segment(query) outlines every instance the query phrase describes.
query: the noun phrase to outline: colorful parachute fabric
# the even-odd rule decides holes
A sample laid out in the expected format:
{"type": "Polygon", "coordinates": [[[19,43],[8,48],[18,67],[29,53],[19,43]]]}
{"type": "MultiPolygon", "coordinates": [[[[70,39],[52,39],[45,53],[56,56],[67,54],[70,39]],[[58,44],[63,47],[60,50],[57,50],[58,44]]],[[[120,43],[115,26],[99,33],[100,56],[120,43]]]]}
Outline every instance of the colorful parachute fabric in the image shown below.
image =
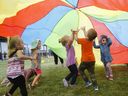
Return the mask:
{"type": "MultiPolygon", "coordinates": [[[[128,50],[128,26],[127,28],[128,22],[128,0],[30,0],[17,0],[13,0],[13,2],[9,0],[1,0],[0,3],[1,7],[0,8],[0,36],[4,36],[3,37],[19,35],[23,40],[26,44],[30,44],[33,40],[37,39],[41,39],[43,43],[44,43],[55,52],[59,55],[64,58],[66,57],[66,52],[61,50],[65,49],[58,43],[58,39],[63,36],[65,35],[69,35],[71,34],[70,29],[75,28],[82,26],[86,26],[88,30],[90,28],[95,28],[98,34],[98,38],[101,34],[105,34],[112,38],[113,43],[111,49],[111,51],[113,59],[113,63],[128,63],[128,56],[127,58],[128,50]]],[[[82,38],[83,37],[83,33],[81,31],[78,37],[82,38]]],[[[75,43],[76,50],[79,46],[75,43]]],[[[81,56],[77,54],[79,58],[81,56]]],[[[78,53],[77,49],[76,53],[78,53]]]]}

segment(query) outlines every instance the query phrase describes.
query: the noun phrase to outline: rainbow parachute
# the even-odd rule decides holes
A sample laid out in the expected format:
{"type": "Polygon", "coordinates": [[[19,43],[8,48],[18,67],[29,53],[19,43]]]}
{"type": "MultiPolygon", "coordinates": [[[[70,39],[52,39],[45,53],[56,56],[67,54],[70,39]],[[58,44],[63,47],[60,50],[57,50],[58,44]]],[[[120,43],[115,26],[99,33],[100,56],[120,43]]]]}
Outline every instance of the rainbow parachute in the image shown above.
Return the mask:
{"type": "MultiPolygon", "coordinates": [[[[75,28],[82,26],[87,26],[87,29],[91,28],[95,28],[95,29],[98,33],[98,38],[101,34],[105,34],[112,38],[113,44],[111,48],[111,52],[113,57],[113,63],[128,63],[128,55],[127,57],[128,51],[128,19],[128,0],[10,0],[1,0],[0,3],[0,36],[4,37],[17,35],[21,36],[21,37],[25,43],[29,44],[35,39],[41,39],[43,43],[44,43],[59,55],[62,57],[65,57],[65,51],[62,51],[63,47],[58,43],[58,39],[64,35],[66,34],[69,35],[71,34],[70,29],[75,28]]],[[[81,32],[80,37],[84,36],[81,32]]]]}

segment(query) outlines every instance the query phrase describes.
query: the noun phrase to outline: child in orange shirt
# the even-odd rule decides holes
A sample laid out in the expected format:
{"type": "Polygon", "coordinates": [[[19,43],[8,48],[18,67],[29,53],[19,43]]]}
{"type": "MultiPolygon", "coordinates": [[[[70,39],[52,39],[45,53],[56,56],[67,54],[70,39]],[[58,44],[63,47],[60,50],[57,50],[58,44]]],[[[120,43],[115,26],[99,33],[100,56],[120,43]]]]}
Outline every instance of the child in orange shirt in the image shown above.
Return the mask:
{"type": "Polygon", "coordinates": [[[81,28],[83,30],[85,37],[86,38],[78,38],[77,32],[75,38],[77,40],[78,44],[81,44],[82,55],[80,67],[79,65],[79,71],[82,77],[86,84],[86,87],[88,87],[92,85],[93,83],[94,90],[98,90],[98,88],[97,81],[96,81],[94,69],[95,69],[95,58],[93,52],[93,41],[97,36],[97,34],[95,30],[93,29],[89,29],[86,33],[85,27],[81,28]],[[87,69],[90,75],[91,81],[89,80],[84,71],[86,70],[84,69],[87,69]],[[91,82],[92,80],[92,84],[91,82]]]}

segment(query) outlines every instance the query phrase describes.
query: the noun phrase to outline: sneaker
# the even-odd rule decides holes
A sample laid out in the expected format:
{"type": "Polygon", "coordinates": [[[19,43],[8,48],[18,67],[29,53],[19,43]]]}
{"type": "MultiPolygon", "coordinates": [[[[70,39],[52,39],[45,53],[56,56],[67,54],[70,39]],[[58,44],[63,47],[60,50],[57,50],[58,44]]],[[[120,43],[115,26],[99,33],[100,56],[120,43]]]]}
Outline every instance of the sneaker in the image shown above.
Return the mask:
{"type": "Polygon", "coordinates": [[[65,87],[68,87],[68,83],[66,79],[63,79],[63,83],[65,87]]]}
{"type": "Polygon", "coordinates": [[[40,83],[38,81],[34,84],[38,85],[40,83]]]}
{"type": "Polygon", "coordinates": [[[89,81],[88,81],[85,86],[86,88],[92,85],[93,84],[89,81]]]}
{"type": "Polygon", "coordinates": [[[31,82],[30,84],[29,82],[28,87],[31,91],[32,89],[31,82]]]}
{"type": "Polygon", "coordinates": [[[99,89],[98,86],[95,86],[94,89],[96,91],[100,90],[99,89]]]}
{"type": "Polygon", "coordinates": [[[112,81],[113,79],[113,75],[110,75],[108,79],[112,81]]]}
{"type": "Polygon", "coordinates": [[[107,80],[109,77],[107,74],[106,76],[107,80]]]}
{"type": "Polygon", "coordinates": [[[113,81],[113,77],[109,77],[108,79],[112,81],[113,81]]]}

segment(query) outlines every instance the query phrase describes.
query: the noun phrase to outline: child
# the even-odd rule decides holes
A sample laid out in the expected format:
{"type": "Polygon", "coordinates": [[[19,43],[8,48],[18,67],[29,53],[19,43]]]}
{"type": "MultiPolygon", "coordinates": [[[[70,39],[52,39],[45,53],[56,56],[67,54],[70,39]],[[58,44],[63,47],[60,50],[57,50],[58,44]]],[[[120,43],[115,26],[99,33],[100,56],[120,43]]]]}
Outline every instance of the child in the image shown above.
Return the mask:
{"type": "Polygon", "coordinates": [[[67,66],[70,72],[63,80],[64,86],[67,87],[69,86],[68,83],[70,80],[70,85],[71,87],[74,86],[76,81],[78,72],[75,59],[75,54],[74,47],[72,45],[74,39],[74,35],[72,35],[76,32],[72,30],[71,29],[72,33],[72,34],[71,38],[70,36],[66,36],[66,35],[59,40],[60,43],[62,43],[62,45],[66,48],[67,54],[66,66],[67,66]]]}
{"type": "Polygon", "coordinates": [[[110,52],[110,47],[112,43],[111,39],[109,38],[105,35],[101,35],[101,38],[99,44],[101,45],[96,45],[94,41],[94,48],[100,48],[101,53],[100,51],[101,55],[101,60],[103,63],[105,68],[106,74],[106,78],[110,79],[108,80],[113,80],[112,68],[111,67],[112,58],[110,52]]]}
{"type": "Polygon", "coordinates": [[[13,37],[10,37],[8,43],[9,43],[8,48],[8,55],[9,59],[8,60],[7,73],[7,77],[9,80],[13,85],[10,90],[5,96],[12,96],[15,91],[18,87],[20,88],[20,92],[22,96],[28,96],[28,95],[25,82],[24,71],[24,60],[31,60],[34,58],[27,56],[23,55],[22,51],[24,47],[23,41],[17,36],[13,37]]]}
{"type": "Polygon", "coordinates": [[[36,83],[37,85],[39,80],[39,79],[42,73],[41,66],[41,55],[40,51],[41,45],[41,41],[40,40],[37,40],[33,41],[31,45],[32,47],[31,52],[32,50],[32,56],[36,59],[32,61],[32,68],[35,69],[36,74],[37,74],[33,81],[32,82],[31,87],[34,87],[36,83]]]}
{"type": "Polygon", "coordinates": [[[78,44],[81,44],[82,55],[81,59],[81,63],[79,67],[79,71],[82,77],[86,84],[86,87],[88,87],[92,85],[93,82],[93,84],[94,90],[98,90],[97,81],[96,81],[94,69],[95,69],[95,59],[92,48],[93,48],[93,41],[97,36],[97,34],[95,30],[93,29],[89,29],[86,33],[85,27],[81,28],[83,30],[85,37],[86,38],[78,38],[78,34],[76,32],[76,37],[75,39],[77,40],[78,44]],[[87,69],[90,75],[90,76],[92,83],[90,81],[86,75],[84,71],[86,70],[84,69],[87,69]]]}

